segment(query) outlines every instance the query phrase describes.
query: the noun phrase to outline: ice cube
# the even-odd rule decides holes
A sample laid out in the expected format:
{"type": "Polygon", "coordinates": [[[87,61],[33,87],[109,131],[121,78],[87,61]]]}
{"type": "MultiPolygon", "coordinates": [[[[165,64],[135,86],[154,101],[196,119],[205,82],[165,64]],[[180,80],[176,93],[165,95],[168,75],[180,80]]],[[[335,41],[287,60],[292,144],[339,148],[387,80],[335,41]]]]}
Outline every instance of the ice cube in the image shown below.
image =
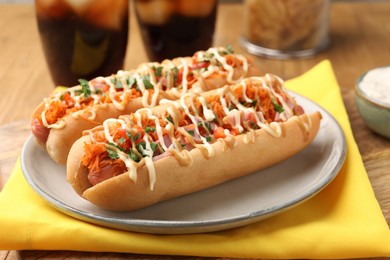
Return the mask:
{"type": "Polygon", "coordinates": [[[128,5],[128,0],[118,0],[114,1],[110,0],[100,0],[98,1],[92,1],[93,3],[88,5],[88,7],[84,9],[83,13],[80,15],[83,17],[90,23],[95,25],[99,27],[111,29],[116,30],[120,30],[124,18],[128,23],[127,19],[128,5]]]}
{"type": "MultiPolygon", "coordinates": [[[[85,12],[85,10],[90,6],[88,5],[93,5],[94,0],[65,0],[68,4],[74,11],[74,12],[78,14],[79,16],[85,12]]],[[[95,1],[98,2],[100,1],[95,1]]]]}
{"type": "Polygon", "coordinates": [[[136,3],[136,9],[139,17],[142,22],[149,24],[158,25],[162,25],[167,22],[171,15],[174,10],[174,5],[175,1],[167,0],[151,0],[147,1],[143,0],[137,0],[136,3]]]}
{"type": "Polygon", "coordinates": [[[217,0],[176,0],[176,12],[181,15],[191,17],[202,17],[210,15],[215,5],[217,0]]]}
{"type": "Polygon", "coordinates": [[[67,2],[63,0],[37,0],[35,3],[36,12],[38,17],[43,18],[64,18],[68,16],[72,13],[72,9],[71,8],[67,2]]]}

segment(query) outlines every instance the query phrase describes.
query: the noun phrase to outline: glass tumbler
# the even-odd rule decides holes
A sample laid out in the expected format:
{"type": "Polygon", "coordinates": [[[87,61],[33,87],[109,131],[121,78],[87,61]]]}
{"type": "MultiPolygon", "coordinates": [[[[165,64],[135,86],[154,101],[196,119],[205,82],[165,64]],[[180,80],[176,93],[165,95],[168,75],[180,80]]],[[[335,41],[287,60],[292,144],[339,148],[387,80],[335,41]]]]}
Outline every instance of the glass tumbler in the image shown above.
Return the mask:
{"type": "Polygon", "coordinates": [[[128,38],[129,6],[128,0],[35,0],[35,6],[37,23],[45,58],[55,85],[68,86],[77,85],[80,78],[89,80],[98,76],[108,76],[123,68],[128,38]]]}
{"type": "Polygon", "coordinates": [[[205,50],[212,46],[217,12],[217,0],[135,0],[135,10],[143,41],[149,60],[160,62],[165,59],[172,59],[177,57],[192,56],[196,51],[205,50]]]}

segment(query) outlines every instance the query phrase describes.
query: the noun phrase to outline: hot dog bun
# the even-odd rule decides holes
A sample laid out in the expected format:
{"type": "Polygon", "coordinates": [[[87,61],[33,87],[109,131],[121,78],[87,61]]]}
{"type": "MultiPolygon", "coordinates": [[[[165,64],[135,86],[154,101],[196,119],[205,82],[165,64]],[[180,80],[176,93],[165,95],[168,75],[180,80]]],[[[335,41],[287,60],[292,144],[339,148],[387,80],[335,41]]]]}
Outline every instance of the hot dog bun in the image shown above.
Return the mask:
{"type": "MultiPolygon", "coordinates": [[[[236,136],[237,146],[224,152],[223,145],[220,141],[212,144],[215,151],[215,156],[209,159],[205,158],[198,148],[190,151],[193,162],[191,166],[182,166],[172,157],[167,157],[155,162],[156,176],[157,181],[152,191],[149,187],[149,179],[146,167],[141,167],[138,171],[137,182],[132,181],[127,174],[120,175],[93,186],[89,182],[87,176],[88,169],[82,165],[80,160],[82,156],[84,143],[88,142],[89,136],[84,136],[73,145],[67,165],[67,178],[77,193],[94,204],[105,209],[120,211],[128,211],[148,206],[163,201],[205,189],[239,177],[247,175],[280,162],[296,154],[310,144],[319,130],[321,114],[317,112],[310,115],[312,126],[309,132],[304,131],[299,121],[293,118],[282,124],[283,133],[282,137],[271,137],[264,129],[256,130],[255,142],[247,144],[244,141],[245,135],[236,136]]],[[[301,115],[301,119],[307,122],[307,115],[301,115]]]]}
{"type": "Polygon", "coordinates": [[[303,110],[285,90],[280,79],[269,75],[263,78],[258,77],[246,79],[239,84],[230,86],[197,95],[193,94],[184,96],[178,101],[165,102],[156,108],[140,110],[133,114],[104,122],[103,126],[87,131],[85,136],[75,142],[70,151],[67,164],[67,179],[77,193],[96,205],[109,210],[128,211],[152,205],[156,203],[211,187],[230,180],[244,176],[282,161],[298,153],[310,144],[319,131],[321,116],[319,112],[305,114],[303,110]],[[163,143],[167,144],[166,137],[171,140],[171,144],[164,148],[162,154],[167,156],[156,158],[155,150],[150,154],[143,154],[144,149],[151,151],[152,144],[159,146],[163,143]],[[143,139],[146,143],[139,151],[144,155],[139,162],[130,155],[143,139]],[[156,130],[164,128],[166,132],[154,130],[157,137],[146,133],[145,127],[153,126],[154,121],[156,130]],[[117,159],[126,167],[122,168],[115,164],[117,159]],[[197,136],[201,128],[206,131],[197,136]],[[217,130],[222,128],[223,132],[219,135],[217,130]],[[114,150],[119,153],[113,155],[114,150]]]}
{"type": "Polygon", "coordinates": [[[122,114],[127,114],[143,107],[152,107],[157,105],[162,98],[173,100],[188,92],[195,92],[199,93],[221,87],[226,84],[234,82],[243,77],[257,75],[258,71],[251,61],[241,55],[235,54],[230,50],[225,48],[210,48],[209,50],[196,52],[193,57],[186,57],[166,60],[161,63],[144,63],[133,71],[123,72],[105,78],[100,77],[55,94],[51,97],[44,100],[35,110],[32,114],[31,123],[32,131],[36,138],[38,144],[47,150],[50,157],[59,164],[65,164],[71,146],[81,135],[84,130],[89,129],[101,124],[106,118],[115,118],[122,114]],[[76,102],[84,102],[89,104],[82,104],[77,109],[76,102]]]}
{"type": "MultiPolygon", "coordinates": [[[[118,110],[113,104],[106,104],[96,105],[94,109],[96,114],[96,116],[92,121],[84,117],[79,117],[67,116],[63,118],[65,125],[62,129],[51,129],[46,144],[46,149],[51,158],[59,164],[65,165],[68,155],[70,149],[75,140],[79,138],[84,130],[93,128],[101,124],[106,119],[111,117],[116,118],[123,114],[127,114],[135,111],[140,108],[144,107],[141,102],[141,98],[136,98],[126,105],[123,110],[118,110]]],[[[158,100],[162,99],[164,97],[163,93],[159,95],[158,100]]]]}

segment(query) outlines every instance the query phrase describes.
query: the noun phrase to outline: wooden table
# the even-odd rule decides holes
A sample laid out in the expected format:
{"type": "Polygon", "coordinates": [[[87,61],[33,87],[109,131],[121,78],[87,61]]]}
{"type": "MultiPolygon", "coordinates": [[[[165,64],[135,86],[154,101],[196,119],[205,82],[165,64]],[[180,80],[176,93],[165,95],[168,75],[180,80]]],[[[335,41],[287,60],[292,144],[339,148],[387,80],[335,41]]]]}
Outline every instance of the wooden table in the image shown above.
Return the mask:
{"type": "MultiPolygon", "coordinates": [[[[358,76],[369,69],[390,64],[390,1],[337,1],[332,3],[330,32],[332,45],[325,51],[312,58],[292,60],[276,60],[254,57],[255,62],[263,72],[275,73],[285,79],[296,77],[324,59],[328,59],[332,62],[337,78],[342,89],[342,93],[354,134],[375,193],[388,224],[390,224],[390,141],[375,134],[366,128],[355,107],[353,87],[358,76]]],[[[0,191],[6,181],[24,142],[29,133],[28,119],[33,108],[54,89],[45,62],[38,37],[33,6],[26,4],[0,4],[0,118],[0,191]]],[[[176,259],[180,257],[164,256],[150,256],[129,254],[45,251],[0,251],[0,259],[78,259],[82,258],[109,259],[125,258],[130,259],[176,259]]],[[[240,3],[222,3],[219,8],[215,42],[215,46],[231,44],[237,52],[246,53],[239,44],[241,9],[240,3]]],[[[124,68],[132,68],[147,60],[136,23],[132,14],[128,50],[124,68]]],[[[189,257],[183,259],[195,259],[189,257]]]]}

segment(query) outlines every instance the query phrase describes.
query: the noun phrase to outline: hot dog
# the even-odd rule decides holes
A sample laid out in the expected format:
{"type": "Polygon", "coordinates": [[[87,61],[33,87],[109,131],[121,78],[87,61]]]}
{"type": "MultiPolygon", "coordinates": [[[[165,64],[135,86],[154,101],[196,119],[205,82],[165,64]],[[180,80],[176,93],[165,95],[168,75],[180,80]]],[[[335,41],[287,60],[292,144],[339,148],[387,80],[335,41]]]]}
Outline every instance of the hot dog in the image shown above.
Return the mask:
{"type": "Polygon", "coordinates": [[[282,80],[275,76],[268,74],[263,77],[252,77],[243,80],[239,83],[201,94],[187,93],[176,101],[163,100],[161,106],[141,109],[134,113],[114,119],[108,119],[100,126],[84,132],[83,136],[73,144],[67,161],[67,179],[77,193],[99,207],[111,210],[128,211],[148,206],[166,200],[194,192],[243,176],[285,160],[303,149],[312,142],[318,131],[321,119],[320,111],[307,115],[286,90],[282,80]]]}
{"type": "Polygon", "coordinates": [[[32,115],[31,124],[32,132],[35,136],[38,143],[47,150],[51,158],[58,163],[65,164],[69,150],[74,141],[81,136],[82,131],[99,125],[107,118],[117,117],[122,114],[127,114],[143,107],[152,107],[158,104],[161,99],[175,99],[188,92],[202,92],[220,87],[228,83],[233,83],[244,77],[257,74],[257,70],[251,61],[242,55],[236,54],[229,48],[220,47],[194,53],[193,57],[177,58],[173,60],[166,60],[161,63],[148,63],[142,64],[136,69],[132,71],[120,71],[116,74],[108,77],[99,77],[90,81],[80,80],[80,85],[65,90],[45,99],[35,110],[32,115]]]}

